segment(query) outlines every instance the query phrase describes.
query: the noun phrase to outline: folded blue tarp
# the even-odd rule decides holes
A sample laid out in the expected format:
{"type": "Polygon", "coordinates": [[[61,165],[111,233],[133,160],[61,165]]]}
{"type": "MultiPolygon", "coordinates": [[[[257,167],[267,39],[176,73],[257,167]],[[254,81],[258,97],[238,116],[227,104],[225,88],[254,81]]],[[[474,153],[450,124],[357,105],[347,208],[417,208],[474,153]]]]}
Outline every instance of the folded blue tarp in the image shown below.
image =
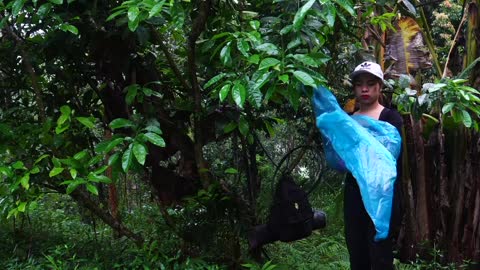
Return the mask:
{"type": "Polygon", "coordinates": [[[394,184],[397,175],[396,164],[401,148],[401,137],[396,128],[387,122],[375,120],[367,116],[357,115],[350,116],[342,110],[333,94],[327,89],[322,86],[314,90],[313,105],[316,117],[316,124],[323,136],[327,161],[333,168],[343,171],[349,170],[357,181],[365,208],[372,220],[376,230],[375,241],[383,240],[388,236],[392,205],[394,184]]]}

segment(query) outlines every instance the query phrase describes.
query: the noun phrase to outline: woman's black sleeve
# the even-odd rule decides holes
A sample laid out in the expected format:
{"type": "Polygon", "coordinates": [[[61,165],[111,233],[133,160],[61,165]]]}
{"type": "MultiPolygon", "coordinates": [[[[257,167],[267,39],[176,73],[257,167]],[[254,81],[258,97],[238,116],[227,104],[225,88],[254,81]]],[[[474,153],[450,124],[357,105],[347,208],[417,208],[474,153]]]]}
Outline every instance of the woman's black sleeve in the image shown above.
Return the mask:
{"type": "MultiPolygon", "coordinates": [[[[384,118],[382,120],[387,122],[391,124],[396,127],[401,137],[402,135],[403,120],[399,112],[393,109],[389,109],[382,118],[384,118]]],[[[402,157],[403,151],[400,151],[400,154],[397,160],[397,178],[398,180],[401,176],[402,172],[402,157]]],[[[402,137],[402,140],[406,139],[402,137]]]]}
{"type": "Polygon", "coordinates": [[[402,134],[403,120],[400,114],[396,110],[390,109],[386,115],[385,116],[385,121],[391,124],[396,127],[400,134],[400,135],[402,134]]]}

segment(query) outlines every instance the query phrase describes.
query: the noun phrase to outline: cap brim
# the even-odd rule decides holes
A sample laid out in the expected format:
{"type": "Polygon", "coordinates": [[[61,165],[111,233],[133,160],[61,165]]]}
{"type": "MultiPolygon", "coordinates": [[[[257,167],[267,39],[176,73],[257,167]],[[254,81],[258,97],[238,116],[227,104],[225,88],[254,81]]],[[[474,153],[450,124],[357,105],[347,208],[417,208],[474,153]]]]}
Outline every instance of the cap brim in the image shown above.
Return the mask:
{"type": "Polygon", "coordinates": [[[361,74],[370,74],[382,80],[383,82],[383,78],[378,77],[377,75],[369,71],[365,70],[359,70],[352,72],[350,75],[350,79],[353,80],[354,78],[355,77],[361,74]]]}

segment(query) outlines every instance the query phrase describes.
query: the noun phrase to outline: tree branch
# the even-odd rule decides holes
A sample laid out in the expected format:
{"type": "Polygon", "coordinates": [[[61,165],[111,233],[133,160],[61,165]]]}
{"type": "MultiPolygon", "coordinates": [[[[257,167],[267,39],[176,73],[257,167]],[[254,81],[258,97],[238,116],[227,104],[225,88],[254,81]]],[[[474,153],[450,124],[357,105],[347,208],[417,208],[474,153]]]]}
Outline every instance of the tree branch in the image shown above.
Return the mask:
{"type": "Polygon", "coordinates": [[[100,208],[96,202],[90,199],[89,195],[84,191],[79,188],[78,187],[75,191],[70,194],[72,198],[74,198],[77,202],[83,206],[88,209],[113,229],[118,232],[119,236],[125,236],[135,241],[136,244],[140,246],[143,244],[144,240],[142,236],[138,234],[134,233],[127,228],[120,222],[114,218],[111,214],[104,210],[100,208]]]}
{"type": "Polygon", "coordinates": [[[191,89],[191,87],[189,86],[187,81],[183,78],[183,74],[182,73],[176,64],[174,59],[172,55],[169,51],[168,48],[163,41],[164,38],[154,29],[152,25],[150,28],[155,42],[160,48],[164,54],[167,60],[175,75],[180,82],[183,88],[187,91],[191,89]]]}
{"type": "Polygon", "coordinates": [[[191,32],[188,38],[188,64],[190,81],[192,88],[192,95],[194,99],[194,149],[197,166],[204,188],[210,184],[210,178],[207,173],[207,164],[203,157],[203,149],[202,126],[201,121],[202,107],[201,103],[202,99],[200,86],[199,86],[197,77],[196,54],[196,42],[200,35],[205,29],[206,23],[211,7],[211,0],[205,0],[200,2],[199,9],[197,17],[193,20],[193,24],[191,32]]]}
{"type": "MultiPolygon", "coordinates": [[[[35,94],[36,101],[38,106],[39,119],[42,123],[46,120],[45,109],[40,87],[37,76],[29,59],[26,52],[21,46],[24,45],[24,41],[13,31],[11,26],[7,24],[5,28],[7,32],[17,45],[20,45],[19,49],[21,54],[22,60],[26,70],[30,77],[35,94]]],[[[0,14],[0,20],[4,20],[4,15],[0,14]]]]}
{"type": "Polygon", "coordinates": [[[454,48],[456,48],[456,46],[460,38],[460,35],[462,31],[463,26],[466,21],[466,14],[468,13],[464,13],[458,27],[453,41],[446,59],[446,64],[445,62],[444,69],[442,74],[442,78],[445,78],[447,75],[448,70],[448,66],[450,61],[451,54],[453,53],[454,48]]]}

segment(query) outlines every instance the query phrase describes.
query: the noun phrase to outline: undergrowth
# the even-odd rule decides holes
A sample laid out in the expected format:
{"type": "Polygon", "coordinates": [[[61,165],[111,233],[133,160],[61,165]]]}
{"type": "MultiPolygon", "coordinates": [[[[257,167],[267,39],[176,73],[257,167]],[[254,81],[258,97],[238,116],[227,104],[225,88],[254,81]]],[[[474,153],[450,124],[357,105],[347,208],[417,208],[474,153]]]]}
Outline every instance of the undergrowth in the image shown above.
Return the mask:
{"type": "MultiPolygon", "coordinates": [[[[247,253],[245,240],[239,241],[242,252],[238,257],[228,257],[229,250],[224,249],[225,242],[208,241],[209,249],[202,246],[189,246],[168,227],[159,213],[158,206],[152,202],[144,201],[135,207],[130,207],[122,212],[122,219],[127,226],[148,237],[143,246],[136,246],[126,237],[117,237],[110,228],[74,204],[67,195],[53,194],[46,195],[39,203],[39,207],[27,217],[4,219],[0,221],[0,269],[180,269],[203,269],[208,270],[231,269],[235,266],[239,269],[264,270],[311,269],[349,269],[348,255],[343,234],[342,194],[341,180],[323,184],[310,195],[312,206],[327,212],[327,227],[313,232],[310,237],[290,243],[275,242],[264,247],[264,262],[256,263],[247,253]]],[[[433,259],[428,261],[418,258],[413,262],[406,264],[395,261],[396,269],[406,270],[453,269],[467,269],[467,263],[460,265],[443,265],[438,262],[442,252],[432,249],[433,259]]],[[[209,222],[201,215],[191,216],[199,207],[191,203],[190,209],[177,212],[171,209],[171,213],[190,219],[196,218],[195,222],[209,222]]],[[[202,239],[214,236],[228,240],[231,235],[224,236],[228,228],[217,232],[205,231],[202,239]]],[[[213,226],[200,226],[192,232],[200,233],[213,226]]],[[[211,219],[209,225],[225,226],[211,219]]],[[[199,224],[189,224],[194,227],[199,224]]]]}

